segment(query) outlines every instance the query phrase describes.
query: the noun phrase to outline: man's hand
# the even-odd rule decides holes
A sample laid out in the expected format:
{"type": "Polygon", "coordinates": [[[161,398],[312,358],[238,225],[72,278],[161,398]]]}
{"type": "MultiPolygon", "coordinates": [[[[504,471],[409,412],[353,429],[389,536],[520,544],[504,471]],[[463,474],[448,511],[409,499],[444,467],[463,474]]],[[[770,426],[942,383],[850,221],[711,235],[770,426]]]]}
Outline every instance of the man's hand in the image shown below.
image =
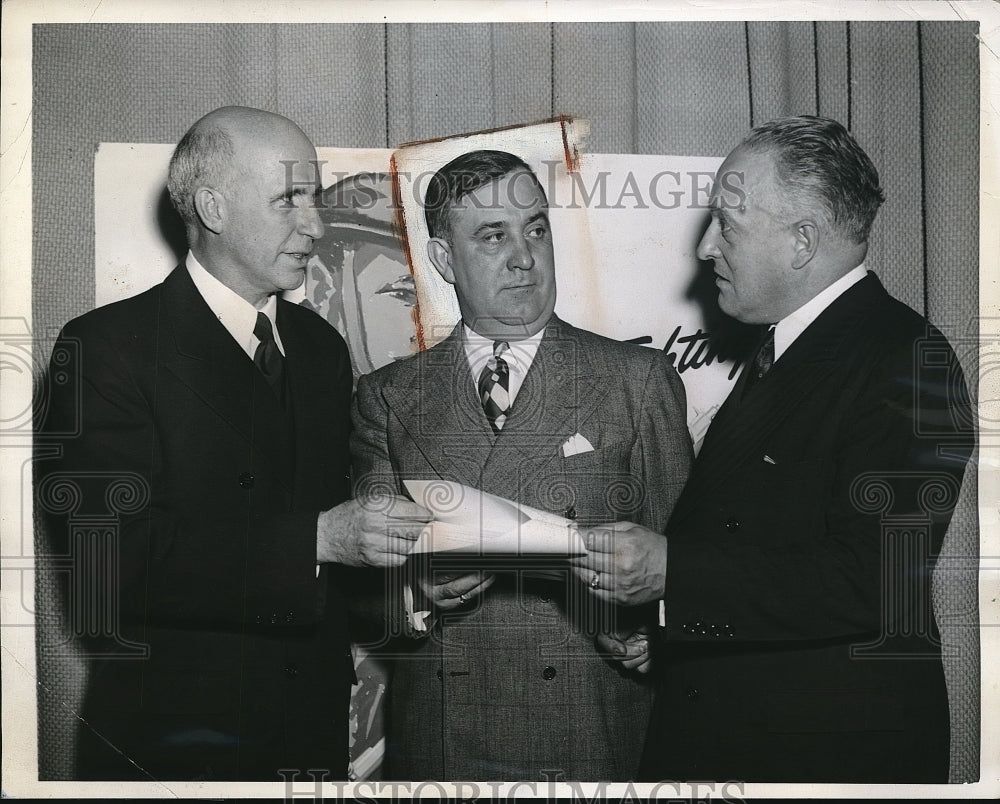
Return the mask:
{"type": "Polygon", "coordinates": [[[647,631],[643,628],[626,635],[615,633],[604,633],[598,634],[595,641],[598,651],[612,659],[621,663],[625,669],[634,670],[639,673],[648,673],[651,668],[651,659],[649,648],[647,631]]]}
{"type": "Polygon", "coordinates": [[[667,542],[665,536],[633,523],[625,522],[580,531],[588,551],[587,555],[571,558],[575,573],[599,600],[626,606],[636,606],[661,599],[664,593],[667,559],[667,542]]]}
{"type": "Polygon", "coordinates": [[[477,596],[483,593],[495,580],[495,575],[474,571],[469,573],[459,574],[434,573],[433,578],[420,578],[419,582],[424,594],[434,605],[438,609],[447,611],[464,605],[477,596]]]}
{"type": "Polygon", "coordinates": [[[422,507],[402,497],[386,495],[373,495],[365,498],[350,500],[319,514],[317,526],[317,563],[331,562],[360,567],[397,567],[405,562],[423,528],[432,518],[432,514],[422,507]]]}

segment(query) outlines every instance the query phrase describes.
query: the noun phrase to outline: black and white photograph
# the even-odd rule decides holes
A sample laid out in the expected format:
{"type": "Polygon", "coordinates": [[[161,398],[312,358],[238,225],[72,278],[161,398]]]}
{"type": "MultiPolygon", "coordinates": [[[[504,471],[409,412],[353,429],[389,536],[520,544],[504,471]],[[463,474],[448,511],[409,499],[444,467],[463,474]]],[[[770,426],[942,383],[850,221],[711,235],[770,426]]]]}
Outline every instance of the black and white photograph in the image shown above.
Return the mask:
{"type": "Polygon", "coordinates": [[[3,796],[10,797],[381,799],[751,800],[763,796],[996,798],[1000,793],[1000,493],[994,399],[998,397],[1000,11],[990,2],[700,4],[189,2],[9,2],[3,9],[0,277],[3,796]]]}

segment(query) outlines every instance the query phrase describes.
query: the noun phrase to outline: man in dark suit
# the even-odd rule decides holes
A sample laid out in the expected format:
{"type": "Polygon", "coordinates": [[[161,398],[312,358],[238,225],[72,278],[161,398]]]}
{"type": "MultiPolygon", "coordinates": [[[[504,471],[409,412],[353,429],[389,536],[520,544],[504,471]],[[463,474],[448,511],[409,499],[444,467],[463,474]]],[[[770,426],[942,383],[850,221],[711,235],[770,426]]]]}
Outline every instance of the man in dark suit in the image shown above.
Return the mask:
{"type": "MultiPolygon", "coordinates": [[[[545,193],[531,169],[519,158],[501,151],[476,151],[457,157],[438,171],[428,185],[425,205],[431,262],[457,293],[462,319],[446,339],[431,349],[360,378],[352,444],[358,483],[384,484],[400,492],[403,480],[449,480],[587,524],[632,518],[654,529],[663,529],[692,461],[683,387],[662,352],[613,341],[567,324],[553,314],[556,292],[552,236],[545,193]]],[[[444,558],[432,555],[428,572],[414,581],[416,599],[425,596],[433,624],[418,639],[397,639],[388,713],[387,758],[392,778],[473,779],[634,779],[642,743],[641,728],[652,708],[651,686],[633,672],[646,662],[641,626],[650,620],[648,609],[627,617],[612,606],[594,606],[562,558],[539,565],[528,556],[514,556],[483,578],[483,557],[469,557],[464,569],[445,571],[444,558]],[[594,635],[604,629],[621,631],[627,654],[602,656],[595,650],[594,635]]]]}
{"type": "Polygon", "coordinates": [[[919,315],[891,297],[864,263],[870,227],[883,198],[875,166],[840,124],[819,117],[783,119],[756,129],[725,159],[711,196],[712,221],[699,246],[698,256],[713,263],[721,310],[743,322],[762,325],[761,345],[715,418],[666,531],[667,540],[638,526],[593,531],[586,538],[591,554],[578,562],[581,577],[601,572],[597,598],[635,605],[661,599],[661,623],[653,651],[660,687],[644,755],[643,776],[648,779],[732,779],[774,782],[945,782],[948,777],[948,711],[939,640],[931,610],[929,561],[939,552],[973,443],[973,417],[961,370],[945,338],[919,315]]]}
{"type": "Polygon", "coordinates": [[[350,360],[342,337],[315,314],[276,297],[301,284],[310,250],[323,229],[314,204],[318,181],[315,149],[296,124],[277,114],[241,107],[224,107],[206,115],[187,132],[171,158],[168,190],[186,226],[191,251],[163,283],[137,296],[90,312],[67,324],[56,346],[50,374],[79,377],[78,394],[53,381],[51,411],[38,441],[56,446],[57,459],[39,462],[38,504],[49,513],[51,539],[94,575],[74,580],[75,589],[90,589],[90,600],[71,597],[69,616],[75,630],[92,634],[85,651],[94,658],[81,721],[77,776],[88,779],[181,780],[281,780],[280,768],[346,778],[349,694],[353,670],[339,574],[345,566],[390,566],[403,562],[427,514],[408,500],[349,501],[350,360]],[[113,529],[102,535],[86,527],[87,517],[109,513],[117,513],[113,529]],[[87,624],[107,614],[111,620],[97,633],[87,624]]]}

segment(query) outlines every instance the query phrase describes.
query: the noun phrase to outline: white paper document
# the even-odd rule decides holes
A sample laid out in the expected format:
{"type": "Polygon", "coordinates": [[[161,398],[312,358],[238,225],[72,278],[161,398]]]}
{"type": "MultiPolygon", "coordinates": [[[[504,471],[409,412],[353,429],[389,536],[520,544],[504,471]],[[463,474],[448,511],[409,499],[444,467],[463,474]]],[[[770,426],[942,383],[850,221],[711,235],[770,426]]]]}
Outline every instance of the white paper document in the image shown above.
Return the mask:
{"type": "Polygon", "coordinates": [[[454,482],[441,480],[405,480],[404,485],[414,501],[432,512],[435,520],[423,530],[412,553],[447,552],[487,555],[581,555],[587,553],[582,538],[571,520],[454,482]]]}

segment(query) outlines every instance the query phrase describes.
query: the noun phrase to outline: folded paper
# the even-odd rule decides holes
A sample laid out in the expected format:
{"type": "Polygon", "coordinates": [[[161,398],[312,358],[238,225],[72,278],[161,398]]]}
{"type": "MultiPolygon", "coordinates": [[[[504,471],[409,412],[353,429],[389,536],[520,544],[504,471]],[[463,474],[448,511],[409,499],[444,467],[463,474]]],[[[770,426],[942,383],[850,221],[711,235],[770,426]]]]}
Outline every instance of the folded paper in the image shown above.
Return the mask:
{"type": "Polygon", "coordinates": [[[424,528],[413,549],[413,553],[438,553],[442,552],[487,555],[581,555],[587,553],[582,538],[571,520],[454,482],[441,480],[405,480],[404,485],[413,500],[433,513],[434,521],[424,528]]]}

